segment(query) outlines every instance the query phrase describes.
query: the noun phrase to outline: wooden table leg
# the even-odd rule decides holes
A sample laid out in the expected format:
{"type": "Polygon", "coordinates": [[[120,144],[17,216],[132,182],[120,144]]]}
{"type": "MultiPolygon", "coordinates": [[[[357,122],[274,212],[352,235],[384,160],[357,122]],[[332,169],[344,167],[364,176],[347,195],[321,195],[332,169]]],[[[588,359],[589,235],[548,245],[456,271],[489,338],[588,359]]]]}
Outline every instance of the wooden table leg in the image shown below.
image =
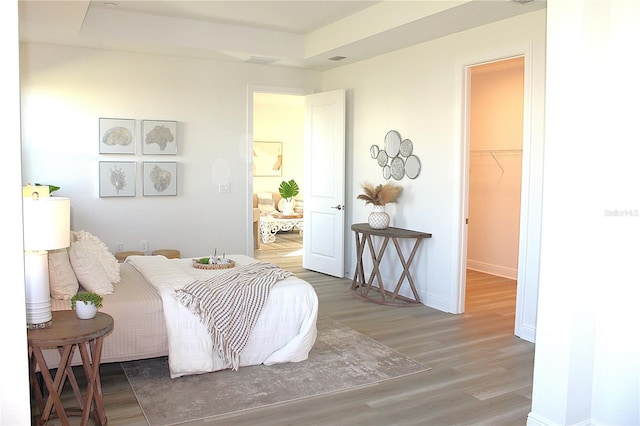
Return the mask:
{"type": "Polygon", "coordinates": [[[365,284],[364,277],[364,272],[363,263],[362,256],[363,258],[364,244],[365,240],[360,238],[360,233],[355,232],[356,252],[357,257],[356,260],[356,267],[352,281],[351,290],[355,290],[365,284]]]}
{"type": "Polygon", "coordinates": [[[102,337],[88,342],[91,355],[88,353],[87,348],[84,344],[79,344],[79,348],[83,364],[84,371],[87,378],[87,387],[84,400],[82,406],[82,414],[81,425],[86,425],[91,414],[95,415],[94,420],[97,424],[101,425],[105,423],[106,417],[104,410],[104,404],[103,400],[99,373],[100,357],[102,346],[102,337]]]}
{"type": "Polygon", "coordinates": [[[384,287],[382,276],[379,267],[381,262],[388,244],[389,238],[385,237],[381,246],[377,254],[376,254],[372,238],[370,235],[365,236],[369,247],[370,254],[372,259],[373,269],[368,280],[366,288],[367,293],[370,288],[372,288],[374,277],[375,277],[378,284],[378,289],[380,293],[383,303],[386,303],[386,291],[384,287]]]}
{"type": "Polygon", "coordinates": [[[94,396],[96,416],[97,416],[96,423],[100,425],[107,425],[107,420],[104,404],[103,395],[101,385],[101,380],[99,372],[102,348],[104,339],[104,337],[100,337],[92,343],[91,347],[93,363],[94,381],[94,396]]]}
{"type": "Polygon", "coordinates": [[[31,387],[34,393],[38,409],[41,415],[44,411],[44,407],[45,405],[40,381],[37,379],[36,372],[36,359],[32,348],[30,346],[28,350],[29,354],[29,371],[30,381],[31,387]]]}
{"type": "MultiPolygon", "coordinates": [[[[73,372],[73,368],[69,362],[65,372],[66,376],[69,380],[78,403],[81,407],[82,401],[82,396],[77,381],[73,372]]],[[[63,347],[59,348],[58,347],[60,354],[62,360],[63,354],[63,347]]],[[[69,359],[72,360],[74,351],[72,349],[69,359]]],[[[62,383],[64,385],[65,378],[63,376],[62,383]]]]}
{"type": "Polygon", "coordinates": [[[104,338],[100,336],[91,346],[93,363],[93,368],[95,377],[94,384],[95,384],[94,399],[96,406],[96,412],[97,418],[96,423],[100,425],[107,425],[107,419],[104,404],[103,395],[101,385],[101,380],[99,372],[102,348],[104,338]]]}
{"type": "Polygon", "coordinates": [[[415,301],[420,303],[420,298],[414,283],[409,269],[421,241],[421,239],[416,239],[414,246],[410,254],[409,258],[405,261],[398,239],[394,237],[393,240],[398,256],[403,266],[403,271],[395,287],[392,300],[396,298],[398,295],[399,290],[405,277],[406,277],[409,283],[413,293],[415,301]]]}
{"type": "Polygon", "coordinates": [[[60,393],[64,384],[63,378],[66,377],[67,366],[70,365],[73,345],[68,345],[63,348],[62,355],[54,380],[52,380],[47,364],[42,353],[41,348],[37,347],[33,348],[34,354],[42,376],[48,390],[49,394],[39,422],[40,425],[44,425],[48,422],[52,409],[55,408],[57,416],[63,425],[69,425],[69,421],[66,414],[60,398],[60,393]]]}

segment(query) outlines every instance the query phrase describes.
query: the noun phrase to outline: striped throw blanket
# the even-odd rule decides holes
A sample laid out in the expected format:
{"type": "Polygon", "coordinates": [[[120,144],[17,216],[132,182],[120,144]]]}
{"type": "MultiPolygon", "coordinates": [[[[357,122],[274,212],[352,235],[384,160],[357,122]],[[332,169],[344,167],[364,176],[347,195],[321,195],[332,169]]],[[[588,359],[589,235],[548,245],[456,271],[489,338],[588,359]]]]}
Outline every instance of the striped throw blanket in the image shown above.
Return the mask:
{"type": "Polygon", "coordinates": [[[196,281],[176,291],[176,299],[201,319],[211,335],[213,344],[221,358],[227,362],[235,371],[239,367],[239,355],[246,344],[253,328],[269,295],[270,290],[275,283],[294,274],[270,263],[259,262],[235,268],[229,272],[209,279],[205,281],[196,281]]]}

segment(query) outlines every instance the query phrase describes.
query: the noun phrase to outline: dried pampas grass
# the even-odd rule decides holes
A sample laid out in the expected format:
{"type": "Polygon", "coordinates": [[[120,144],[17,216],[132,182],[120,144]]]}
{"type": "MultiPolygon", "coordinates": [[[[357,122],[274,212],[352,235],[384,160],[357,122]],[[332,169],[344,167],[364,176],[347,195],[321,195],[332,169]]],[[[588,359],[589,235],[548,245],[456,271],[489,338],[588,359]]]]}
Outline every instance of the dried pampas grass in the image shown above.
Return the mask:
{"type": "Polygon", "coordinates": [[[384,184],[385,185],[380,184],[374,187],[370,182],[365,182],[361,185],[365,193],[357,195],[357,199],[364,200],[366,204],[370,204],[382,206],[386,204],[396,202],[402,192],[403,188],[391,182],[384,184]]]}

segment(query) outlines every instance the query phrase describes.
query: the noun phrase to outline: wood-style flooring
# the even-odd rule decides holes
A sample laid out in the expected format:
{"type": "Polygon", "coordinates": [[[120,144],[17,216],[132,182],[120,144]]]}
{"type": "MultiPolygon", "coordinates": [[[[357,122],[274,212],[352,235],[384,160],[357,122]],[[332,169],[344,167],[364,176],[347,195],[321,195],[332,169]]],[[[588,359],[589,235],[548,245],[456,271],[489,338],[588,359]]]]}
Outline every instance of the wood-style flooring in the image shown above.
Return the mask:
{"type": "MultiPolygon", "coordinates": [[[[319,297],[319,312],[376,340],[430,367],[430,371],[407,376],[364,387],[217,417],[209,420],[186,423],[190,425],[489,425],[525,425],[531,405],[534,345],[513,335],[516,286],[515,281],[468,270],[466,298],[466,313],[458,315],[447,314],[425,306],[413,307],[394,307],[382,306],[354,298],[350,293],[351,279],[339,279],[302,269],[299,238],[288,234],[277,234],[277,240],[282,249],[265,248],[255,252],[255,258],[279,264],[313,285],[319,297]]],[[[143,425],[147,423],[119,363],[101,366],[102,384],[109,425],[143,425]]]]}

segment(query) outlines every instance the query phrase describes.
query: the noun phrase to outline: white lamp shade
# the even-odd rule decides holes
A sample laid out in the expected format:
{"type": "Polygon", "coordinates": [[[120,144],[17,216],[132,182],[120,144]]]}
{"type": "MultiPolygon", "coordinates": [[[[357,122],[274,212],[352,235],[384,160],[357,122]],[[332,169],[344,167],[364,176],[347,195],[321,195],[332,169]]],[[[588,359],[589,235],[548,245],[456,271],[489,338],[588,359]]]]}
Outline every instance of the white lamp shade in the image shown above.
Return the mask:
{"type": "Polygon", "coordinates": [[[70,199],[62,197],[43,197],[35,199],[30,197],[23,197],[23,204],[24,232],[24,251],[53,250],[68,247],[70,244],[70,199]]]}

